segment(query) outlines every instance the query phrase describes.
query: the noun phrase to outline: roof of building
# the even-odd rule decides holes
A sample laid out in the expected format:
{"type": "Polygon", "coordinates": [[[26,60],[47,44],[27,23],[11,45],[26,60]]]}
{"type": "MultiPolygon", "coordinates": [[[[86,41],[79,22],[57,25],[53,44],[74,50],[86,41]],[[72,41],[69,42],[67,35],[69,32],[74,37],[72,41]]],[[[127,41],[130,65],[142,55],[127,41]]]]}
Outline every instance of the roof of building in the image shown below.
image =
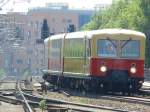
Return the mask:
{"type": "Polygon", "coordinates": [[[84,14],[92,15],[94,12],[94,10],[90,10],[86,9],[85,10],[79,9],[71,9],[67,7],[36,7],[38,8],[34,8],[30,9],[28,13],[34,13],[39,12],[37,13],[42,12],[42,13],[47,12],[51,12],[60,13],[58,12],[65,13],[71,13],[84,14]]]}

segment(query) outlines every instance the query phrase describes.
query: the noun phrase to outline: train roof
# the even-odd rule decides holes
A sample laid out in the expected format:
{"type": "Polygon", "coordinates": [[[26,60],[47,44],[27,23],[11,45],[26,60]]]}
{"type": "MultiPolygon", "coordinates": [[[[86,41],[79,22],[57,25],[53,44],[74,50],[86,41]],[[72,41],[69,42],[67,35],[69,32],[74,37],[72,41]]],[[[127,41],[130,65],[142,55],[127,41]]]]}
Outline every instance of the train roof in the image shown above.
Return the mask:
{"type": "Polygon", "coordinates": [[[108,33],[108,35],[115,34],[113,35],[117,34],[115,35],[120,34],[122,34],[133,35],[141,37],[146,38],[145,34],[141,32],[132,30],[122,29],[102,29],[98,30],[86,31],[75,32],[71,33],[65,33],[51,36],[46,39],[45,38],[45,42],[49,40],[50,38],[50,40],[53,39],[60,39],[64,38],[65,35],[67,36],[65,38],[82,38],[86,36],[88,37],[86,38],[91,38],[93,34],[94,35],[103,35],[103,34],[107,35],[108,33]]]}

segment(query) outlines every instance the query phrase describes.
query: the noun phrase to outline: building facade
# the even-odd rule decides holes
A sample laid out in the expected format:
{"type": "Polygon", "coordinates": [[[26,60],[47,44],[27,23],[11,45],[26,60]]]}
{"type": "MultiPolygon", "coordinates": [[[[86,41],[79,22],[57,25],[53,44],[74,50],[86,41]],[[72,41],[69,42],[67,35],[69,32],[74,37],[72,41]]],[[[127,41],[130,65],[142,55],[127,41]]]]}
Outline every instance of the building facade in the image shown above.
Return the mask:
{"type": "Polygon", "coordinates": [[[41,28],[43,24],[43,20],[46,19],[49,27],[50,36],[51,35],[68,32],[68,27],[71,25],[75,26],[74,27],[74,31],[79,31],[83,25],[90,21],[91,16],[92,18],[93,12],[94,11],[88,10],[75,10],[69,9],[67,5],[65,4],[47,4],[47,7],[38,8],[30,9],[27,15],[27,19],[26,30],[25,28],[27,34],[25,40],[27,47],[28,62],[30,66],[31,67],[29,67],[32,72],[32,74],[41,74],[40,69],[46,69],[45,66],[47,63],[44,58],[44,45],[41,40],[40,42],[41,36],[41,28]]]}
{"type": "MultiPolygon", "coordinates": [[[[24,32],[23,27],[25,23],[23,22],[26,22],[21,19],[26,17],[25,15],[21,15],[17,13],[18,14],[12,13],[14,14],[1,14],[0,17],[0,51],[1,49],[0,56],[0,68],[5,70],[7,74],[13,74],[15,70],[16,75],[20,69],[25,67],[26,63],[24,63],[21,61],[18,60],[25,60],[25,55],[21,56],[15,54],[20,50],[21,46],[20,45],[22,44],[24,37],[24,32]],[[22,62],[18,65],[20,66],[16,66],[16,64],[14,62],[14,60],[16,60],[15,62],[22,62]],[[18,57],[20,58],[15,58],[18,57]]],[[[20,52],[22,52],[21,50],[20,52]]]]}
{"type": "Polygon", "coordinates": [[[14,41],[18,43],[12,43],[15,44],[20,44],[20,47],[12,49],[10,49],[12,53],[10,53],[10,59],[8,63],[11,67],[10,67],[12,72],[15,73],[21,73],[26,70],[30,71],[32,75],[36,75],[41,74],[41,69],[45,69],[47,62],[45,62],[44,53],[44,47],[43,40],[41,40],[41,29],[43,24],[43,20],[46,19],[49,27],[50,36],[51,35],[68,32],[68,29],[70,25],[74,26],[74,31],[79,31],[83,25],[90,21],[90,19],[95,11],[89,10],[77,10],[69,9],[67,5],[65,4],[47,4],[47,6],[38,8],[30,9],[26,14],[22,13],[8,13],[7,16],[12,18],[12,23],[16,23],[13,25],[16,32],[12,35],[16,38],[14,39],[19,38],[18,40],[22,40],[20,41],[14,41]]]}

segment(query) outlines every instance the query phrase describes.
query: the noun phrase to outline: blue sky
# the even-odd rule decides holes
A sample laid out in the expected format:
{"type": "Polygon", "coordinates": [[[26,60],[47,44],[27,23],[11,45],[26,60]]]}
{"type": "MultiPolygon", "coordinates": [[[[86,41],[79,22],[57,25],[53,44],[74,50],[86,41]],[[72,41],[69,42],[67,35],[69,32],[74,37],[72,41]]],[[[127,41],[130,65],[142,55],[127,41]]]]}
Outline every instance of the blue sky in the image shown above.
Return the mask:
{"type": "MultiPolygon", "coordinates": [[[[46,5],[44,4],[50,2],[53,3],[68,3],[70,8],[78,8],[83,9],[87,8],[85,9],[90,9],[94,8],[94,5],[97,4],[109,4],[113,1],[111,0],[9,0],[9,1],[6,5],[2,7],[4,12],[7,11],[14,11],[21,12],[25,12],[29,9],[27,8],[37,7],[41,7],[46,5]]],[[[6,1],[8,0],[4,0],[6,1]]]]}

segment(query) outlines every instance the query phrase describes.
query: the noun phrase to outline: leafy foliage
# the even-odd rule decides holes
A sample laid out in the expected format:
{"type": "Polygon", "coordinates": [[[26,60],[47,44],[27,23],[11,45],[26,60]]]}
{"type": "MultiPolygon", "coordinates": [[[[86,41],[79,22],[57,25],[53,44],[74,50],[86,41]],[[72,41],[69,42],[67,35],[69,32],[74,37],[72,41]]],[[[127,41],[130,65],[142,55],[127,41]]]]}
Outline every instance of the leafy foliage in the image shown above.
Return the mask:
{"type": "Polygon", "coordinates": [[[93,17],[89,23],[82,27],[84,28],[81,29],[86,30],[92,30],[106,28],[120,28],[136,30],[141,31],[145,33],[147,37],[146,46],[146,58],[145,65],[146,63],[147,67],[150,67],[150,0],[113,0],[113,1],[112,5],[108,8],[106,10],[97,12],[93,17]]]}
{"type": "Polygon", "coordinates": [[[128,29],[141,30],[144,26],[146,22],[146,20],[142,10],[140,6],[140,1],[138,0],[133,0],[129,2],[129,1],[124,0],[120,0],[116,2],[114,1],[111,6],[107,9],[103,11],[100,11],[97,13],[96,14],[89,23],[84,26],[83,29],[88,30],[98,29],[105,28],[124,28],[128,29]]]}
{"type": "Polygon", "coordinates": [[[147,37],[146,40],[146,55],[145,53],[146,58],[145,63],[147,68],[150,68],[150,0],[140,0],[141,2],[141,7],[145,16],[146,20],[147,18],[146,24],[144,28],[144,30],[143,30],[147,37]]]}
{"type": "Polygon", "coordinates": [[[44,112],[46,109],[46,99],[45,101],[44,99],[40,101],[39,106],[42,112],[44,112]]]}

